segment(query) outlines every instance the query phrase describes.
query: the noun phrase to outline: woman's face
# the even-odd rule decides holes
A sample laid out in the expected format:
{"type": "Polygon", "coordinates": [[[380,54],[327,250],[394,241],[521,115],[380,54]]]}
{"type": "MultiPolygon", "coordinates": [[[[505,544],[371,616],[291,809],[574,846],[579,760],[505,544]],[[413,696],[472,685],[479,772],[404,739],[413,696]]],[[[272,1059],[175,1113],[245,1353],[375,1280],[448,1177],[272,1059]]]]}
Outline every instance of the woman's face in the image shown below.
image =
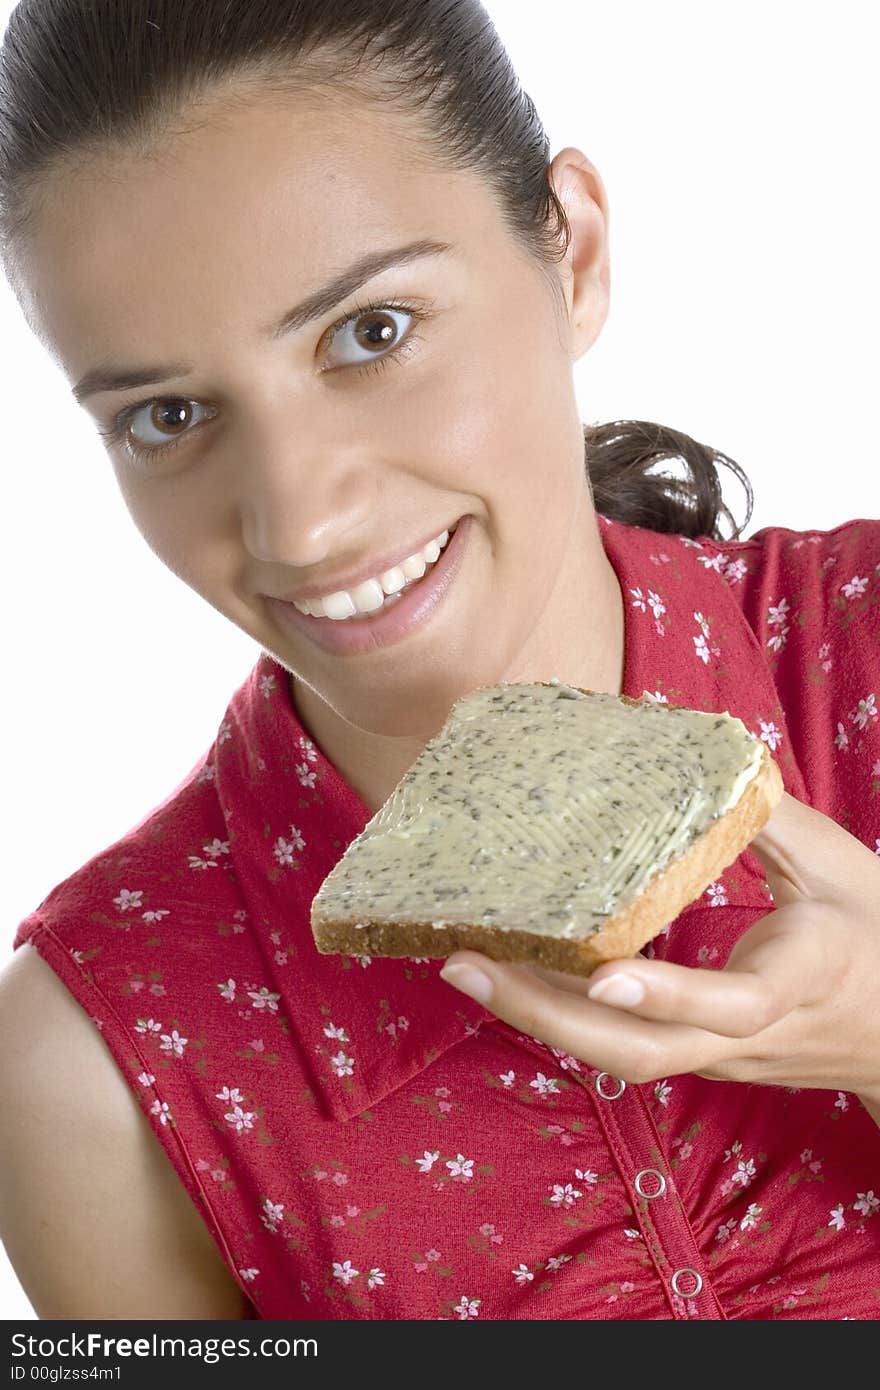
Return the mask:
{"type": "Polygon", "coordinates": [[[50,183],[25,266],[29,316],[74,386],[95,369],[158,368],[136,389],[97,389],[82,402],[103,431],[132,405],[127,437],[142,450],[177,441],[172,451],[134,459],[123,440],[107,446],[125,502],[138,529],[161,562],[269,652],[342,720],[373,734],[430,734],[462,691],[503,680],[575,677],[601,647],[609,594],[607,569],[584,476],[582,427],[573,389],[572,364],[602,327],[607,287],[601,183],[568,180],[575,234],[563,272],[565,311],[555,302],[545,277],[508,234],[489,188],[474,174],[449,171],[419,153],[416,135],[400,116],[338,96],[312,93],[202,109],[189,130],[171,136],[153,159],[109,154],[50,183]],[[352,654],[327,651],[305,632],[283,625],[268,598],[338,590],[341,571],[375,573],[390,554],[405,556],[464,516],[473,517],[455,581],[430,620],[398,642],[352,654]],[[271,329],[288,311],[364,256],[430,239],[453,249],[390,267],[315,317],[274,335],[271,329]],[[378,325],[361,319],[355,305],[390,305],[378,325]]]}

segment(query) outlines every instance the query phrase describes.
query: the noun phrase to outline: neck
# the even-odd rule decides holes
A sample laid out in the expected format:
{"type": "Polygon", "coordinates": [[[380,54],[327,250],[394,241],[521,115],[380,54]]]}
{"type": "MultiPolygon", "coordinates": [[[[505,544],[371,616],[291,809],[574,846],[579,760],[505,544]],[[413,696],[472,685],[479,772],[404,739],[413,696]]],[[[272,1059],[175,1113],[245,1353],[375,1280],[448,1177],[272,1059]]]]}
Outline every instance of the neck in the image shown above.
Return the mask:
{"type": "MultiPolygon", "coordinates": [[[[594,510],[589,506],[585,536],[581,527],[579,567],[562,566],[555,588],[524,646],[498,679],[498,683],[545,681],[552,677],[581,688],[618,695],[623,692],[625,649],[624,605],[616,574],[603,549],[594,510]]],[[[421,753],[430,735],[387,735],[360,728],[344,718],[308,686],[289,676],[291,695],[301,723],[372,814],[377,811],[421,753]]]]}

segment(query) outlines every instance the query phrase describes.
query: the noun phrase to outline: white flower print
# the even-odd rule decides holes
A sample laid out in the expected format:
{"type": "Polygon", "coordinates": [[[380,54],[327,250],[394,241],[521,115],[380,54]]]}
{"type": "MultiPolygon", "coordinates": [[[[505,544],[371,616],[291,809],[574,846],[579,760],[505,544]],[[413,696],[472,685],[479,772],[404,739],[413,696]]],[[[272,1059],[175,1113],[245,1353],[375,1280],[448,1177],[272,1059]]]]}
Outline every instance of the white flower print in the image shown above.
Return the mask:
{"type": "Polygon", "coordinates": [[[662,1105],[667,1105],[672,1088],[665,1079],[656,1083],[654,1090],[654,1095],[657,1101],[662,1105]]]}
{"type": "Polygon", "coordinates": [[[701,634],[702,635],[693,637],[695,649],[695,653],[699,659],[708,664],[710,655],[709,648],[705,636],[701,634]]]}
{"type": "Polygon", "coordinates": [[[222,998],[228,1002],[234,1001],[235,997],[236,981],[230,978],[224,983],[218,983],[217,988],[222,998]]]}
{"type": "Polygon", "coordinates": [[[844,1207],[841,1202],[829,1212],[830,1219],[827,1224],[832,1227],[838,1232],[845,1227],[844,1207]]]}
{"type": "Polygon", "coordinates": [[[421,1173],[427,1173],[431,1171],[434,1163],[439,1159],[439,1151],[435,1151],[431,1152],[426,1150],[422,1158],[417,1158],[415,1161],[421,1173]]]}
{"type": "Polygon", "coordinates": [[[515,1079],[515,1072],[512,1070],[504,1074],[499,1074],[499,1078],[505,1087],[511,1087],[515,1079]]]}
{"type": "Polygon", "coordinates": [[[639,1230],[632,1228],[624,1228],[624,1235],[631,1240],[643,1240],[642,1234],[639,1230]]]}
{"type": "Polygon", "coordinates": [[[740,1229],[743,1230],[753,1227],[757,1224],[757,1220],[763,1210],[762,1206],[752,1203],[748,1208],[740,1223],[740,1229]]]}
{"type": "Polygon", "coordinates": [[[829,643],[824,643],[819,647],[817,655],[820,662],[830,656],[831,647],[829,643]]]}
{"type": "Polygon", "coordinates": [[[851,722],[855,723],[860,730],[864,730],[870,721],[880,719],[880,713],[876,706],[876,696],[874,692],[859,700],[856,708],[850,715],[851,722]]]}
{"type": "Polygon", "coordinates": [[[218,867],[217,859],[203,859],[196,855],[190,855],[187,857],[188,865],[193,871],[213,869],[218,867]]]}
{"type": "Polygon", "coordinates": [[[216,1098],[236,1104],[240,1104],[244,1102],[244,1097],[238,1087],[231,1088],[224,1086],[221,1091],[215,1094],[216,1098]]]}
{"type": "Polygon", "coordinates": [[[347,1260],[342,1263],[333,1261],[333,1277],[337,1279],[346,1287],[359,1275],[359,1271],[353,1268],[350,1260],[347,1260]]]}
{"type": "Polygon", "coordinates": [[[720,1243],[725,1243],[730,1237],[736,1227],[737,1223],[735,1217],[731,1219],[719,1226],[716,1232],[715,1239],[720,1243]]]}
{"type": "Polygon", "coordinates": [[[550,1272],[555,1272],[566,1262],[572,1259],[572,1255],[566,1253],[561,1255],[552,1257],[548,1260],[546,1268],[550,1272]]]}
{"type": "Polygon", "coordinates": [[[275,674],[262,675],[259,679],[259,691],[267,701],[275,692],[276,686],[275,674]]]}
{"type": "Polygon", "coordinates": [[[170,1107],[167,1103],[156,1100],[150,1108],[152,1113],[158,1115],[161,1124],[165,1125],[171,1117],[170,1107]]]}
{"type": "Polygon", "coordinates": [[[630,588],[630,593],[635,596],[633,600],[632,606],[639,609],[644,612],[648,611],[645,599],[640,588],[630,588]]]}
{"type": "Polygon", "coordinates": [[[876,1197],[872,1188],[865,1192],[861,1192],[857,1194],[858,1199],[853,1205],[855,1210],[866,1217],[874,1214],[880,1207],[880,1198],[876,1197]]]}
{"type": "Polygon", "coordinates": [[[148,1087],[154,1084],[155,1080],[155,1076],[143,1070],[138,1076],[137,1079],[143,1086],[148,1087]]]}
{"type": "Polygon", "coordinates": [[[298,745],[303,752],[308,761],[313,762],[317,762],[317,751],[313,742],[306,738],[301,736],[298,740],[298,745]]]}
{"type": "Polygon", "coordinates": [[[245,1269],[239,1269],[238,1272],[241,1278],[249,1282],[253,1280],[260,1272],[258,1268],[249,1268],[245,1269]]]}
{"type": "Polygon", "coordinates": [[[591,1170],[583,1170],[575,1168],[575,1177],[588,1185],[596,1184],[598,1181],[598,1174],[591,1170]]]}
{"type": "Polygon", "coordinates": [[[522,1285],[526,1284],[534,1279],[534,1273],[529,1270],[525,1264],[521,1263],[517,1269],[511,1271],[516,1278],[518,1284],[522,1285]]]}
{"type": "Polygon", "coordinates": [[[746,563],[741,557],[728,564],[724,572],[724,578],[730,586],[741,581],[747,572],[747,567],[746,563]]]}
{"type": "Polygon", "coordinates": [[[217,858],[220,854],[230,854],[229,841],[222,841],[215,837],[213,841],[202,846],[203,853],[212,858],[217,858]]]}
{"type": "Polygon", "coordinates": [[[142,907],[142,902],[143,890],[135,890],[121,889],[119,895],[113,899],[113,904],[122,912],[142,907]]]}
{"type": "Polygon", "coordinates": [[[135,1031],[143,1034],[161,1032],[162,1024],[151,1018],[146,1020],[138,1018],[135,1028],[135,1031]]]}
{"type": "Polygon", "coordinates": [[[711,882],[705,891],[709,898],[710,906],[717,906],[726,905],[728,901],[723,883],[719,882],[711,882]]]}
{"type": "Polygon", "coordinates": [[[666,612],[666,608],[659,595],[648,589],[648,603],[651,608],[654,618],[657,619],[666,612]]]}
{"type": "Polygon", "coordinates": [[[149,924],[161,923],[161,919],[171,914],[169,909],[156,909],[147,911],[142,914],[142,920],[149,924]]]}
{"type": "Polygon", "coordinates": [[[289,841],[279,836],[273,848],[273,854],[280,864],[286,866],[292,864],[294,854],[302,850],[305,846],[305,840],[295,826],[290,825],[290,837],[289,841]]]}
{"type": "Polygon", "coordinates": [[[558,1081],[554,1079],[549,1079],[542,1073],[538,1072],[535,1078],[529,1082],[529,1087],[535,1089],[538,1094],[543,1095],[550,1093],[559,1093],[558,1081]]]}
{"type": "Polygon", "coordinates": [[[551,1047],[552,1054],[558,1059],[561,1069],[566,1070],[570,1069],[580,1073],[580,1064],[578,1060],[563,1051],[551,1047]]]}
{"type": "Polygon", "coordinates": [[[176,1056],[182,1056],[189,1039],[180,1036],[177,1029],[173,1029],[170,1035],[161,1033],[160,1050],[170,1053],[176,1056]]]}
{"type": "Polygon", "coordinates": [[[331,1064],[337,1076],[341,1077],[353,1074],[354,1064],[354,1059],[348,1056],[344,1051],[340,1050],[337,1054],[330,1059],[331,1064]]]}
{"type": "Polygon", "coordinates": [[[313,789],[316,782],[317,774],[315,770],[309,768],[307,763],[300,763],[295,765],[294,770],[301,785],[313,789]]]}
{"type": "Polygon", "coordinates": [[[862,596],[864,593],[869,581],[868,577],[853,576],[849,582],[840,586],[841,590],[848,600],[862,596]]]}
{"type": "Polygon", "coordinates": [[[770,605],[767,620],[769,625],[784,626],[786,618],[789,613],[789,605],[787,599],[783,597],[777,605],[770,605]]]}
{"type": "Polygon", "coordinates": [[[732,1175],[730,1180],[733,1186],[738,1186],[745,1188],[749,1185],[755,1176],[756,1170],[754,1160],[750,1158],[747,1160],[739,1160],[736,1171],[732,1175]]]}
{"type": "Polygon", "coordinates": [[[723,568],[728,562],[728,556],[722,552],[717,555],[711,557],[703,555],[697,557],[699,561],[707,570],[711,570],[717,573],[722,573],[723,568]]]}
{"type": "Polygon", "coordinates": [[[772,721],[759,720],[760,728],[759,738],[765,742],[772,751],[776,750],[782,742],[783,737],[782,733],[772,721]]]}
{"type": "Polygon", "coordinates": [[[568,1207],[573,1205],[575,1201],[583,1196],[582,1192],[574,1188],[571,1182],[563,1184],[553,1184],[550,1190],[552,1195],[550,1199],[551,1203],[557,1206],[564,1206],[568,1207]]]}
{"type": "Polygon", "coordinates": [[[787,625],[782,631],[777,633],[767,641],[767,647],[772,650],[778,652],[782,650],[786,643],[788,633],[790,629],[787,625]]]}
{"type": "Polygon", "coordinates": [[[659,691],[651,692],[643,689],[643,697],[648,699],[656,703],[669,703],[668,697],[659,691]]]}
{"type": "Polygon", "coordinates": [[[247,991],[248,997],[253,1001],[252,1008],[259,1010],[267,1009],[271,1012],[277,1012],[280,993],[272,993],[263,985],[259,991],[247,991]]]}
{"type": "Polygon", "coordinates": [[[387,1276],[384,1272],[377,1268],[374,1268],[369,1271],[367,1283],[370,1290],[377,1286],[382,1286],[387,1276]]]}
{"type": "Polygon", "coordinates": [[[448,1160],[445,1165],[450,1171],[450,1175],[455,1178],[460,1177],[462,1181],[468,1181],[472,1179],[473,1175],[473,1159],[466,1159],[460,1152],[454,1160],[448,1160]]]}
{"type": "Polygon", "coordinates": [[[284,1205],[272,1203],[268,1197],[264,1199],[261,1218],[264,1225],[270,1232],[277,1233],[277,1224],[283,1221],[284,1205]]]}
{"type": "Polygon", "coordinates": [[[834,739],[835,746],[840,750],[849,746],[849,739],[843,724],[838,721],[837,728],[837,733],[834,739]]]}
{"type": "Polygon", "coordinates": [[[235,1105],[232,1111],[224,1114],[224,1117],[231,1126],[239,1133],[243,1131],[252,1129],[255,1112],[245,1112],[240,1105],[235,1105]]]}
{"type": "Polygon", "coordinates": [[[701,542],[687,537],[679,537],[681,545],[690,548],[700,550],[704,549],[701,542]]]}
{"type": "Polygon", "coordinates": [[[742,1151],[742,1143],[739,1141],[735,1141],[730,1149],[725,1150],[724,1159],[726,1161],[738,1156],[742,1151]]]}
{"type": "Polygon", "coordinates": [[[337,1027],[332,1022],[322,1030],[324,1034],[327,1038],[339,1040],[341,1042],[348,1042],[349,1040],[346,1030],[342,1027],[337,1027]]]}
{"type": "Polygon", "coordinates": [[[455,1306],[454,1311],[456,1315],[460,1320],[464,1320],[477,1317],[479,1305],[482,1300],[478,1299],[468,1299],[467,1295],[462,1295],[459,1304],[455,1306]]]}

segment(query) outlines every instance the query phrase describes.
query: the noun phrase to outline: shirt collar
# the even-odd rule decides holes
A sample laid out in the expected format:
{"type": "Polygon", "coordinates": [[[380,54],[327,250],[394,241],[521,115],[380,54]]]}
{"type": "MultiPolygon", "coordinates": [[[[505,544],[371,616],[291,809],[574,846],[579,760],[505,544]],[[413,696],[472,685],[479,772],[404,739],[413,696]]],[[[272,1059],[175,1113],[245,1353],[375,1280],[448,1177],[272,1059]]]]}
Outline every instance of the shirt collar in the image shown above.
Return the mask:
{"type": "MultiPolygon", "coordinates": [[[[303,729],[292,701],[286,671],[266,651],[233,698],[218,736],[214,780],[228,831],[232,873],[247,903],[251,928],[257,935],[270,992],[276,993],[309,1076],[310,1090],[333,1120],[347,1120],[375,1105],[495,1015],[438,978],[443,961],[323,955],[315,947],[309,920],[311,902],[323,879],[370,818],[370,810],[303,729]]],[[[599,518],[601,540],[619,582],[625,609],[624,694],[637,699],[646,692],[671,703],[738,715],[755,734],[767,733],[788,790],[805,799],[804,785],[791,753],[783,714],[767,663],[718,562],[721,548],[711,542],[696,542],[599,518]]],[[[764,877],[757,859],[747,850],[742,857],[747,875],[764,877]]]]}

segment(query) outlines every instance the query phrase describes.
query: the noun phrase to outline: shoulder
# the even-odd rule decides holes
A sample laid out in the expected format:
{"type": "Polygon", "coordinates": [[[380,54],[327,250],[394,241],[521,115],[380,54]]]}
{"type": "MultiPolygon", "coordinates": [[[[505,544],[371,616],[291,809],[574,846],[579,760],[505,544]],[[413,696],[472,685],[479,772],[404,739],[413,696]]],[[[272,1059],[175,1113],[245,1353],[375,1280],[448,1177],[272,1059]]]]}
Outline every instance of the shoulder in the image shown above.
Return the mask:
{"type": "Polygon", "coordinates": [[[43,1318],[241,1318],[247,1303],[108,1051],[93,1021],[34,948],[24,945],[0,974],[0,1106],[5,1119],[0,1131],[0,1234],[14,1269],[38,1315],[43,1318]]]}

